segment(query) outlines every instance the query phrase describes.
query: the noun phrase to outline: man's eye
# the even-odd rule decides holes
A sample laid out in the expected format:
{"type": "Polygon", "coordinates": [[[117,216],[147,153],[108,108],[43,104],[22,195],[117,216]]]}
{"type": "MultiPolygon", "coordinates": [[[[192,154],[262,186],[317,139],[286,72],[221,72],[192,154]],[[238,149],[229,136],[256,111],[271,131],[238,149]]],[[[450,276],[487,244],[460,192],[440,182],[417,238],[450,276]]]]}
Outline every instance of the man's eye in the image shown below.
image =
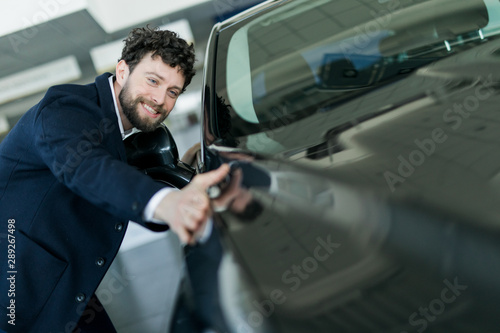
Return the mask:
{"type": "Polygon", "coordinates": [[[169,94],[173,97],[178,97],[179,93],[177,91],[173,90],[169,91],[169,94]]]}
{"type": "Polygon", "coordinates": [[[152,85],[156,85],[159,83],[154,79],[148,79],[148,80],[152,85]]]}

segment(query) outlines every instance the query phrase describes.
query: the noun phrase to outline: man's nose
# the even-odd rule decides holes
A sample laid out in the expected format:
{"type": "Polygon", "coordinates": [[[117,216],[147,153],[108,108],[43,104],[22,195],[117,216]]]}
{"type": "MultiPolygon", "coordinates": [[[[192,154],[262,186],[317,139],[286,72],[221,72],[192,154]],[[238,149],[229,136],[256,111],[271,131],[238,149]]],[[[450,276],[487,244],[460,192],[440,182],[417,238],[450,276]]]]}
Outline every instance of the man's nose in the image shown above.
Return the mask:
{"type": "Polygon", "coordinates": [[[165,103],[166,95],[167,94],[166,91],[160,90],[156,91],[152,94],[152,99],[154,103],[161,106],[162,105],[165,103]]]}

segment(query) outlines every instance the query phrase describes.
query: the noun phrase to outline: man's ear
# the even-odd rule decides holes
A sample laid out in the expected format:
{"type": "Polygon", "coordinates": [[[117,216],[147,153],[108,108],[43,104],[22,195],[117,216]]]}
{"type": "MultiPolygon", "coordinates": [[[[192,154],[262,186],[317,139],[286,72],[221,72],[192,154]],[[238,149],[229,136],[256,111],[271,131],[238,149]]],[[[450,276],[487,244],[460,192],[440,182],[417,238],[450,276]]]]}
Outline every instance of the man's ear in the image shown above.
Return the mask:
{"type": "Polygon", "coordinates": [[[130,73],[128,64],[124,60],[120,60],[116,66],[116,80],[119,85],[123,87],[128,78],[128,77],[130,73]]]}

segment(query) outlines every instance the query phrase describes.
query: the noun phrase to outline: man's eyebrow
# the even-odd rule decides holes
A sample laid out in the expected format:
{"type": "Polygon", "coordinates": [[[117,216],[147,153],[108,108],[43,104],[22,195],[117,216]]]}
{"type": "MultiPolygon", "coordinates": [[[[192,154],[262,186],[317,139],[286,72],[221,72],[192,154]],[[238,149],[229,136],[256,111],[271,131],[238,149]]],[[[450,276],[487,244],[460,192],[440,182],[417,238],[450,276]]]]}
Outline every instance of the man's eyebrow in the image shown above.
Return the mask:
{"type": "Polygon", "coordinates": [[[149,75],[153,75],[159,78],[159,79],[164,81],[165,80],[164,77],[163,77],[160,75],[154,72],[147,72],[144,74],[149,75]]]}

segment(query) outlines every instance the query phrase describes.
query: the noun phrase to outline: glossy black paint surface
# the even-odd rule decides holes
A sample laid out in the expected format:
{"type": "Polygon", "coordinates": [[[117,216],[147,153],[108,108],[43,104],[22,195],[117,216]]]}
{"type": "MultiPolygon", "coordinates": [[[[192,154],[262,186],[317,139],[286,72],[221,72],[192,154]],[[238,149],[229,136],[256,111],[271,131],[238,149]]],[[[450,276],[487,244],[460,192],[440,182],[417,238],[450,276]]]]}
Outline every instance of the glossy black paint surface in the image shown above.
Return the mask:
{"type": "MultiPolygon", "coordinates": [[[[423,61],[409,61],[389,78],[383,75],[377,82],[358,81],[347,90],[339,91],[336,81],[325,80],[316,92],[298,82],[300,88],[282,98],[280,103],[300,103],[314,95],[323,100],[319,107],[279,114],[269,120],[246,124],[238,118],[227,90],[226,61],[232,34],[250,22],[292,4],[294,0],[269,2],[214,28],[208,48],[205,75],[203,146],[205,169],[210,170],[225,162],[238,161],[241,170],[233,177],[237,195],[227,211],[217,214],[216,219],[224,250],[220,271],[220,303],[231,332],[495,332],[500,326],[500,221],[500,65],[500,41],[494,33],[483,39],[479,37],[446,50],[444,42],[423,61]],[[333,94],[330,102],[325,95],[325,88],[333,94]]],[[[474,1],[473,9],[442,0],[442,13],[424,22],[417,22],[387,40],[383,47],[399,49],[420,41],[428,34],[419,25],[463,29],[463,21],[468,29],[484,29],[490,19],[482,1],[474,1]],[[413,28],[425,32],[411,34],[413,28]]],[[[410,9],[395,16],[380,16],[402,25],[414,18],[408,14],[427,5],[425,1],[401,2],[410,9]]],[[[331,6],[348,6],[348,1],[336,1],[331,6]]]]}
{"type": "Polygon", "coordinates": [[[169,130],[165,126],[161,126],[152,132],[138,132],[131,135],[124,140],[127,157],[127,163],[135,167],[156,180],[178,188],[182,188],[190,182],[195,173],[194,169],[180,161],[176,144],[169,130]]]}

